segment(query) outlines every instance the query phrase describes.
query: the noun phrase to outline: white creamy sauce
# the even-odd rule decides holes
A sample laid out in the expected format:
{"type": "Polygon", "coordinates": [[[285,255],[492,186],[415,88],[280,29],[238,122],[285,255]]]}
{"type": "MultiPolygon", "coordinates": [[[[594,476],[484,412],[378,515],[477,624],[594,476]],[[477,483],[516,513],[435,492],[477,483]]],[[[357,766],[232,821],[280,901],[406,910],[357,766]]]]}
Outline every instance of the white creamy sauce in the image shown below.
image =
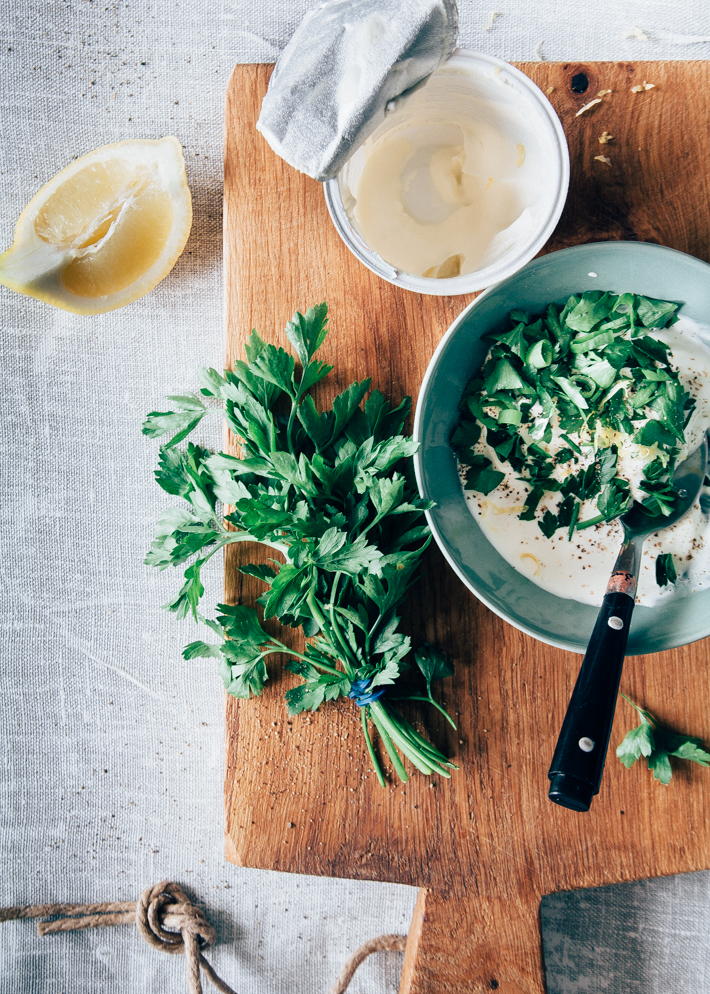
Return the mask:
{"type": "Polygon", "coordinates": [[[384,121],[351,158],[340,177],[341,195],[351,222],[367,244],[389,264],[408,274],[433,278],[448,278],[470,273],[492,264],[533,236],[554,192],[546,184],[547,140],[534,113],[527,112],[521,94],[498,75],[483,75],[446,65],[432,74],[424,84],[396,100],[384,121]]]}
{"type": "MultiPolygon", "coordinates": [[[[570,543],[566,529],[559,529],[550,540],[544,536],[536,520],[522,522],[517,516],[523,509],[529,489],[507,463],[500,463],[494,451],[485,443],[485,429],[476,449],[491,459],[494,468],[506,474],[506,479],[486,497],[465,490],[468,507],[491,544],[510,565],[546,590],[558,596],[600,606],[623,536],[623,528],[617,520],[575,532],[570,543]]],[[[710,488],[704,487],[692,508],[678,523],[645,538],[636,602],[650,606],[665,598],[692,593],[710,586],[710,488]],[[655,577],[655,559],[661,553],[672,553],[678,576],[678,584],[658,587],[655,577]]],[[[683,317],[669,329],[652,329],[650,334],[666,343],[672,350],[674,367],[678,370],[681,384],[696,400],[696,407],[685,431],[686,441],[678,463],[697,448],[710,426],[710,328],[683,317]]],[[[657,448],[634,445],[627,436],[607,431],[605,443],[620,442],[617,475],[630,480],[632,494],[640,499],[645,495],[637,488],[645,466],[656,457],[657,448]]],[[[560,494],[548,495],[538,507],[538,518],[548,507],[554,514],[561,500],[560,494]]],[[[554,473],[561,479],[592,460],[591,447],[585,462],[558,467],[554,473]]],[[[593,500],[585,503],[580,520],[596,515],[593,500]]],[[[552,453],[564,445],[555,430],[549,449],[552,453]]],[[[462,485],[467,470],[460,466],[462,485]]]]}

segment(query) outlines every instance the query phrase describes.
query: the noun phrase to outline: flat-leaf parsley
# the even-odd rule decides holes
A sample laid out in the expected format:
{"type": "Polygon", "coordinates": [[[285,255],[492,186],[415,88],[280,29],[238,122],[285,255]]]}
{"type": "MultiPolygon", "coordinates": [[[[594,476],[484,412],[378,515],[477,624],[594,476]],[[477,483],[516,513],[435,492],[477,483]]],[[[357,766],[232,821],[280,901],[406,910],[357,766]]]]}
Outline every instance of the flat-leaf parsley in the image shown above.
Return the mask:
{"type": "Polygon", "coordinates": [[[641,757],[645,758],[648,766],[655,778],[665,785],[669,784],[672,777],[670,756],[691,761],[703,766],[710,766],[710,753],[703,749],[699,738],[679,735],[661,726],[651,713],[641,708],[622,693],[621,695],[639,714],[641,721],[637,727],[630,730],[617,748],[616,753],[622,764],[629,768],[641,757]]]}
{"type": "Polygon", "coordinates": [[[187,564],[182,588],[167,608],[182,618],[188,614],[205,623],[220,640],[216,643],[196,641],[184,648],[184,658],[215,657],[227,692],[241,699],[260,694],[268,675],[265,659],[274,652],[292,656],[287,667],[305,681],[285,694],[290,715],[295,715],[344,695],[359,704],[364,740],[380,784],[386,784],[367,726],[370,717],[401,781],[408,779],[400,753],[423,773],[449,777],[455,766],[398,712],[394,700],[424,700],[443,710],[431,695],[431,683],[454,672],[449,661],[426,645],[416,652],[415,661],[424,678],[426,694],[390,693],[411,656],[410,637],[400,632],[398,609],[415,580],[420,559],[431,538],[423,513],[432,504],[419,498],[410,460],[418,445],[401,432],[411,404],[408,397],[393,409],[378,390],[370,392],[370,379],[354,383],[334,399],[331,410],[319,413],[308,391],[333,369],[313,356],[326,338],[327,306],[322,304],[294,316],[285,329],[301,365],[282,348],[265,343],[254,330],[245,345],[247,361],[236,361],[232,371],[200,370],[201,395],[223,401],[225,420],[243,448],[243,457],[213,453],[193,443],[176,448],[211,411],[197,396],[172,396],[178,411],[149,413],[142,431],[151,438],[171,436],[161,449],[155,480],[170,494],[184,498],[186,504],[162,513],[146,562],[160,569],[187,564]],[[230,543],[258,541],[286,558],[241,567],[241,572],[258,578],[267,588],[258,599],[265,619],[276,617],[284,626],[301,627],[309,640],[302,654],[265,632],[254,607],[220,605],[216,621],[204,619],[197,607],[204,592],[200,574],[205,562],[230,543]],[[221,505],[234,508],[224,516],[221,505]]]}

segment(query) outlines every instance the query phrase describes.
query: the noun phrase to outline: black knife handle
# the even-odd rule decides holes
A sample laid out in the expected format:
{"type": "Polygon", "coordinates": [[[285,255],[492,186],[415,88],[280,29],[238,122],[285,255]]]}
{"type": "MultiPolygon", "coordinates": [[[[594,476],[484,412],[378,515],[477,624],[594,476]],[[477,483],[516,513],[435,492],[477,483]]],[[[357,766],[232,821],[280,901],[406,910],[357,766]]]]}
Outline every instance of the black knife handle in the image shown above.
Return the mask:
{"type": "Polygon", "coordinates": [[[549,771],[550,786],[548,796],[553,802],[578,811],[588,811],[593,797],[598,793],[614,716],[617,696],[634,605],[634,598],[625,593],[613,592],[605,595],[568,707],[549,771]]]}

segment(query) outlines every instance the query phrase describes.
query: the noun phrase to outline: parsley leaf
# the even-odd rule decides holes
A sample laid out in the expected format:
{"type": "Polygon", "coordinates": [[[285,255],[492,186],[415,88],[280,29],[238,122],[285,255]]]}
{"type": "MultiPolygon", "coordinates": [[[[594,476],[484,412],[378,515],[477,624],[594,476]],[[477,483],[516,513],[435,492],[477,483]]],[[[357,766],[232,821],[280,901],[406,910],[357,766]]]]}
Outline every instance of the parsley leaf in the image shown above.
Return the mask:
{"type": "Polygon", "coordinates": [[[517,390],[523,387],[523,381],[508,360],[502,359],[496,365],[493,371],[488,377],[486,381],[486,388],[489,394],[493,394],[501,390],[517,390]]]}
{"type": "Polygon", "coordinates": [[[581,299],[566,316],[566,323],[568,327],[579,332],[588,332],[611,313],[616,299],[612,294],[598,291],[591,291],[582,294],[581,299]]]}
{"type": "Polygon", "coordinates": [[[470,467],[466,477],[466,488],[477,492],[486,495],[492,491],[506,478],[504,473],[490,468],[492,464],[490,460],[483,456],[475,455],[470,461],[470,467]]]}
{"type": "Polygon", "coordinates": [[[616,751],[616,755],[628,769],[641,757],[650,757],[656,747],[652,723],[641,713],[641,724],[628,732],[616,751]]]}
{"type": "Polygon", "coordinates": [[[172,438],[165,444],[165,448],[169,448],[177,444],[193,431],[208,412],[206,408],[196,411],[193,406],[181,411],[161,412],[149,412],[143,426],[143,433],[149,437],[154,438],[160,437],[166,434],[172,434],[172,438]]]}
{"type": "Polygon", "coordinates": [[[675,757],[691,761],[703,766],[710,766],[710,753],[703,749],[700,739],[689,736],[679,735],[663,727],[651,713],[641,708],[622,693],[622,697],[636,710],[641,720],[639,725],[628,732],[616,750],[617,757],[628,769],[641,757],[645,758],[648,766],[655,778],[665,785],[669,784],[672,777],[670,757],[675,757]]]}
{"type": "Polygon", "coordinates": [[[195,658],[206,657],[221,658],[221,648],[219,645],[209,644],[202,641],[196,641],[185,646],[182,654],[184,659],[188,660],[195,658]]]}
{"type": "Polygon", "coordinates": [[[569,378],[560,376],[554,376],[553,379],[562,389],[564,393],[575,405],[582,412],[588,409],[588,404],[580,391],[569,378]]]}
{"type": "Polygon", "coordinates": [[[643,325],[647,328],[663,328],[668,326],[669,322],[675,315],[678,309],[678,305],[674,303],[650,298],[638,297],[638,302],[637,313],[643,325]]]}
{"type": "Polygon", "coordinates": [[[657,585],[662,587],[671,584],[676,584],[677,576],[672,554],[668,553],[666,554],[660,554],[656,557],[655,566],[655,573],[657,585]]]}
{"type": "Polygon", "coordinates": [[[473,448],[479,440],[481,433],[481,427],[475,422],[466,420],[461,422],[452,435],[451,442],[452,446],[457,450],[469,448],[473,448]]]}
{"type": "Polygon", "coordinates": [[[638,444],[646,446],[650,446],[656,443],[666,446],[674,446],[676,439],[674,433],[666,429],[659,420],[651,419],[635,434],[633,440],[638,444]]]}
{"type": "Polygon", "coordinates": [[[308,309],[304,315],[297,311],[286,326],[286,336],[293,346],[303,367],[306,368],[312,357],[322,345],[327,335],[327,306],[324,302],[308,309]]]}
{"type": "Polygon", "coordinates": [[[632,501],[629,492],[629,486],[628,482],[619,478],[616,478],[603,487],[597,502],[597,506],[601,514],[608,520],[618,517],[631,507],[632,501]]]}
{"type": "Polygon", "coordinates": [[[525,358],[527,347],[524,333],[525,323],[521,321],[509,332],[496,334],[489,336],[491,339],[499,341],[507,345],[514,354],[518,356],[521,360],[525,358]]]}
{"type": "Polygon", "coordinates": [[[558,527],[558,518],[554,515],[549,510],[545,510],[542,518],[538,522],[540,529],[547,538],[551,538],[554,534],[558,527]]]}

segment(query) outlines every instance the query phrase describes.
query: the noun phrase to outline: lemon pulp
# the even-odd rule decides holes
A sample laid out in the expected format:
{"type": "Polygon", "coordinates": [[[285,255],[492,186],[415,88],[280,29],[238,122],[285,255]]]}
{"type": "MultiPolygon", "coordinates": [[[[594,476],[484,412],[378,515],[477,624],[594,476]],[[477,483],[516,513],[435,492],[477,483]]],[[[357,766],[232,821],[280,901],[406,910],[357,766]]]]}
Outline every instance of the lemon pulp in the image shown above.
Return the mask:
{"type": "Polygon", "coordinates": [[[100,313],[127,304],[148,292],[170,271],[185,245],[191,225],[192,212],[181,147],[174,137],[153,141],[132,140],[100,148],[75,161],[41,189],[22,214],[17,224],[13,246],[0,257],[0,281],[13,289],[77,313],[100,313]]]}

